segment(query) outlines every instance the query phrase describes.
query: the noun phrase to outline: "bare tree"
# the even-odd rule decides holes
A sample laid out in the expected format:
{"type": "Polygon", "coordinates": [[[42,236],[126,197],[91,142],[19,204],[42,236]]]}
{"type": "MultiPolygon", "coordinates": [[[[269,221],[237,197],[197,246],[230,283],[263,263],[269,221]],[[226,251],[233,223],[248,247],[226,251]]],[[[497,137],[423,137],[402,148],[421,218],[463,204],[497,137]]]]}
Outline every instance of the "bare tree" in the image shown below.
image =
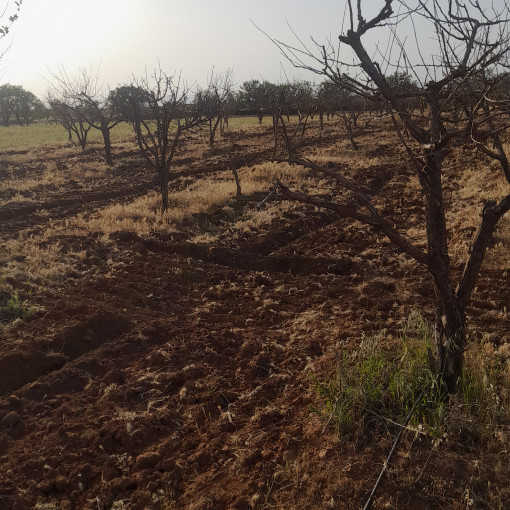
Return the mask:
{"type": "Polygon", "coordinates": [[[155,169],[158,175],[162,200],[162,211],[168,210],[168,196],[171,165],[182,136],[187,131],[208,121],[207,112],[202,110],[203,104],[190,101],[190,90],[182,81],[180,76],[168,76],[159,68],[151,78],[145,77],[133,83],[132,87],[144,90],[147,100],[147,108],[135,108],[133,112],[134,118],[133,124],[138,146],[142,155],[151,167],[155,169]]]}
{"type": "Polygon", "coordinates": [[[115,104],[111,99],[110,94],[106,95],[94,88],[94,90],[87,91],[87,88],[78,95],[81,101],[83,110],[91,126],[101,132],[103,139],[105,154],[105,160],[108,166],[113,166],[113,161],[111,143],[111,130],[124,120],[117,110],[115,104]]]}
{"type": "Polygon", "coordinates": [[[197,91],[195,102],[200,108],[203,113],[207,115],[208,119],[209,135],[209,145],[211,149],[213,148],[217,129],[220,125],[220,131],[223,132],[223,123],[228,122],[229,114],[229,106],[232,98],[233,82],[233,72],[229,70],[222,74],[216,74],[213,69],[209,78],[207,89],[197,91]]]}
{"type": "Polygon", "coordinates": [[[59,73],[53,75],[54,83],[48,94],[48,100],[56,115],[69,133],[70,137],[74,132],[83,150],[86,146],[88,134],[91,128],[99,130],[103,138],[106,164],[113,166],[111,143],[111,130],[125,119],[119,110],[118,105],[111,93],[105,95],[98,85],[98,73],[94,74],[86,69],[81,69],[75,77],[71,77],[62,68],[59,73]]]}
{"type": "Polygon", "coordinates": [[[81,101],[75,100],[60,94],[56,90],[51,90],[47,92],[46,100],[53,113],[54,118],[58,120],[67,131],[69,141],[72,141],[74,133],[82,150],[86,147],[88,135],[92,127],[81,108],[81,101]]]}
{"type": "Polygon", "coordinates": [[[273,117],[274,139],[274,144],[273,155],[277,155],[280,140],[283,141],[283,147],[289,158],[295,156],[298,149],[302,147],[304,143],[305,133],[310,119],[316,111],[317,105],[315,92],[312,86],[309,82],[301,81],[294,82],[274,86],[274,92],[268,107],[271,112],[273,117]]]}
{"type": "Polygon", "coordinates": [[[84,97],[95,95],[96,81],[91,78],[91,74],[82,69],[76,76],[72,77],[68,75],[64,68],[60,68],[58,72],[52,74],[53,82],[47,92],[46,100],[53,112],[54,117],[61,123],[68,133],[70,142],[74,133],[82,150],[86,147],[88,135],[93,126],[93,124],[97,119],[97,112],[84,103],[84,97]]]}
{"type": "Polygon", "coordinates": [[[310,49],[301,39],[296,46],[274,41],[295,66],[308,69],[340,85],[360,97],[375,101],[382,97],[391,108],[394,126],[402,145],[406,148],[421,188],[425,212],[426,249],[417,245],[396,229],[393,222],[378,210],[367,195],[339,172],[322,166],[307,158],[286,158],[291,162],[332,177],[354,197],[358,206],[323,200],[290,190],[281,183],[279,199],[291,199],[336,211],[340,216],[353,218],[381,232],[401,250],[427,269],[434,283],[436,298],[436,319],[438,331],[436,349],[436,368],[449,392],[455,392],[462,372],[464,348],[466,344],[465,313],[490,240],[498,222],[510,208],[510,194],[502,196],[498,202],[487,201],[481,211],[481,220],[472,240],[472,246],[460,278],[456,279],[449,254],[449,234],[443,185],[445,160],[453,143],[475,143],[480,152],[500,162],[505,180],[510,183],[507,157],[500,136],[509,126],[503,119],[504,105],[494,92],[507,63],[510,47],[508,24],[510,17],[508,1],[503,2],[499,11],[492,7],[483,9],[476,0],[459,1],[418,0],[412,5],[405,0],[384,0],[370,18],[365,18],[362,0],[347,0],[347,29],[343,28],[337,44],[331,41],[324,45],[313,42],[310,49]],[[385,28],[392,44],[386,53],[377,52],[379,62],[372,58],[364,42],[368,33],[385,28]],[[417,82],[416,90],[401,90],[385,78],[383,69],[412,75],[417,82]],[[436,45],[431,54],[425,56],[416,25],[417,17],[430,26],[436,45]],[[398,32],[403,26],[415,36],[417,61],[413,61],[398,32]],[[416,97],[426,105],[422,111],[410,111],[408,100],[416,97]],[[459,100],[466,90],[469,90],[469,107],[458,108],[459,100]],[[398,15],[393,8],[394,2],[399,4],[398,15]],[[352,56],[357,60],[356,67],[351,66],[352,56]]]}
{"type": "Polygon", "coordinates": [[[348,92],[340,104],[340,108],[335,112],[342,120],[348,136],[351,146],[354,150],[358,150],[359,146],[355,139],[360,134],[357,129],[359,117],[365,112],[366,106],[366,100],[348,92]]]}
{"type": "Polygon", "coordinates": [[[316,101],[320,124],[320,133],[322,134],[324,127],[324,116],[329,121],[331,118],[339,108],[339,106],[343,100],[343,89],[333,82],[329,80],[326,80],[321,83],[318,88],[316,101]]]}

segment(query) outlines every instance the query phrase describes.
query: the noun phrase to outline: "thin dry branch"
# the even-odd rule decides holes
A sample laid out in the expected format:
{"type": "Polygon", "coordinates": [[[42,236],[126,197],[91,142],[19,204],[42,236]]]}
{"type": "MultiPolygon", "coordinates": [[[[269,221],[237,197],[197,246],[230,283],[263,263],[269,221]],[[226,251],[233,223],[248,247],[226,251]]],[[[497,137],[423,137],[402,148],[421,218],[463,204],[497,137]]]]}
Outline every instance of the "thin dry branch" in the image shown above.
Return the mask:
{"type": "Polygon", "coordinates": [[[365,194],[354,184],[343,176],[333,170],[322,167],[305,158],[293,158],[287,159],[281,158],[277,158],[273,161],[280,162],[285,162],[291,164],[296,164],[323,174],[333,178],[339,182],[342,186],[352,192],[356,197],[362,206],[367,209],[368,214],[363,214],[357,211],[354,207],[318,199],[300,192],[292,191],[280,182],[278,182],[281,194],[276,196],[275,199],[293,200],[334,211],[343,217],[351,218],[380,231],[401,250],[429,269],[430,268],[429,259],[427,255],[405,238],[394,228],[393,224],[381,216],[366,194],[365,194]]]}

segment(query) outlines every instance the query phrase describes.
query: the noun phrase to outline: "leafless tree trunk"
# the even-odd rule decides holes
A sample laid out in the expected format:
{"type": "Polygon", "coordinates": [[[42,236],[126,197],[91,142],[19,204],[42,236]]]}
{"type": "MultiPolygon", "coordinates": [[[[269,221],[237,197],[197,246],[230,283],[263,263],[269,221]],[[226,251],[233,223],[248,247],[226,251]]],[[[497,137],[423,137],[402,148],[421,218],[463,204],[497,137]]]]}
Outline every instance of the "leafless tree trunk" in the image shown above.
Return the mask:
{"type": "Polygon", "coordinates": [[[236,196],[240,196],[242,195],[242,191],[240,181],[235,162],[233,153],[234,147],[233,149],[233,145],[231,142],[229,149],[229,165],[232,172],[233,173],[236,185],[236,196]]]}
{"type": "Polygon", "coordinates": [[[357,120],[356,112],[340,112],[340,116],[343,120],[352,148],[356,151],[360,148],[355,140],[354,133],[354,128],[356,124],[357,120]]]}

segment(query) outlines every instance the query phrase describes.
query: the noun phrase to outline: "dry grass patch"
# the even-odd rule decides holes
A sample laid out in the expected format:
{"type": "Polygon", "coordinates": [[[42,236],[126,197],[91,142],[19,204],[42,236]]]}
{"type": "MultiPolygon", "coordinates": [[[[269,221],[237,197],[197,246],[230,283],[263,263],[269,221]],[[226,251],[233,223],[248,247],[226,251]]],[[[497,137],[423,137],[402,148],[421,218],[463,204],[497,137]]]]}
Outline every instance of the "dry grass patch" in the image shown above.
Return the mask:
{"type": "Polygon", "coordinates": [[[167,231],[175,231],[178,226],[195,215],[210,212],[223,205],[235,195],[235,187],[232,181],[212,179],[194,183],[186,189],[169,194],[169,208],[166,212],[161,212],[161,197],[157,192],[152,191],[128,204],[115,204],[100,211],[93,217],[86,219],[82,217],[77,219],[72,226],[108,234],[120,230],[132,231],[141,236],[147,236],[154,232],[167,231]]]}
{"type": "MultiPolygon", "coordinates": [[[[489,173],[481,166],[486,164],[482,161],[475,165],[471,166],[463,170],[455,181],[455,185],[448,204],[447,219],[451,234],[450,255],[454,261],[461,262],[466,260],[473,240],[473,236],[481,221],[481,214],[485,203],[492,200],[499,202],[502,197],[509,193],[509,187],[498,164],[489,166],[493,170],[489,173]],[[483,181],[479,178],[484,175],[483,181]]],[[[500,222],[495,233],[493,242],[486,255],[485,261],[486,267],[501,267],[501,261],[508,258],[507,251],[510,244],[510,228],[508,224],[508,213],[500,222]]]]}
{"type": "Polygon", "coordinates": [[[65,185],[69,180],[69,176],[64,174],[56,169],[55,164],[49,164],[40,175],[32,175],[22,178],[16,176],[12,169],[8,170],[8,177],[0,182],[0,191],[11,190],[11,191],[26,192],[34,189],[40,186],[54,186],[59,188],[65,185]]]}
{"type": "Polygon", "coordinates": [[[56,284],[64,282],[71,272],[75,271],[76,261],[85,259],[85,251],[63,254],[61,242],[57,241],[47,243],[41,238],[20,238],[2,243],[3,261],[3,268],[0,274],[4,277],[9,277],[14,281],[22,283],[31,283],[35,285],[46,283],[56,284]]]}

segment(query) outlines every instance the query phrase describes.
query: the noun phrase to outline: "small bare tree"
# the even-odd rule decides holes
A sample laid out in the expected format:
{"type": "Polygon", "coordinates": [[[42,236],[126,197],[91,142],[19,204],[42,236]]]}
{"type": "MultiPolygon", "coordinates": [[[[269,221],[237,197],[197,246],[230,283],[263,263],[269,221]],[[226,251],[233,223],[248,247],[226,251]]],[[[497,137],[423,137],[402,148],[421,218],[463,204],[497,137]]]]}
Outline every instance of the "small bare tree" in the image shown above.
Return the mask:
{"type": "Polygon", "coordinates": [[[312,86],[309,82],[301,81],[294,82],[275,86],[275,102],[271,106],[271,110],[273,115],[274,135],[274,144],[273,155],[277,155],[279,140],[283,140],[283,147],[289,158],[295,156],[297,151],[302,147],[304,143],[305,133],[310,119],[316,111],[317,107],[316,95],[312,86]]]}
{"type": "Polygon", "coordinates": [[[197,91],[195,99],[195,103],[208,118],[209,136],[209,147],[213,149],[216,133],[219,126],[222,133],[223,131],[222,124],[228,121],[229,113],[229,108],[233,87],[233,72],[229,70],[222,74],[216,74],[213,69],[209,78],[207,89],[197,91]]]}
{"type": "Polygon", "coordinates": [[[328,121],[333,117],[335,113],[339,108],[344,98],[343,89],[333,82],[329,80],[326,80],[321,83],[318,88],[316,100],[317,110],[319,116],[320,130],[321,136],[324,129],[324,117],[328,121]]]}
{"type": "Polygon", "coordinates": [[[365,112],[366,104],[365,100],[347,92],[343,101],[339,104],[340,108],[336,113],[342,120],[345,128],[352,148],[355,150],[359,150],[359,145],[355,138],[360,135],[357,129],[358,125],[358,121],[362,114],[365,112]]]}
{"type": "Polygon", "coordinates": [[[139,149],[142,155],[152,168],[154,168],[158,175],[162,200],[162,210],[166,211],[168,207],[169,180],[172,162],[179,144],[184,133],[208,121],[207,112],[202,110],[202,104],[190,100],[190,91],[179,76],[168,76],[159,68],[151,78],[145,77],[132,83],[131,88],[144,90],[147,104],[146,108],[135,108],[132,112],[134,129],[139,149]]]}
{"type": "Polygon", "coordinates": [[[47,92],[46,100],[53,112],[53,116],[61,123],[68,133],[70,142],[74,133],[82,150],[86,147],[88,135],[93,126],[93,124],[97,119],[97,112],[84,103],[84,97],[95,94],[95,83],[91,78],[91,74],[83,70],[73,77],[69,76],[64,68],[60,67],[57,73],[52,73],[53,82],[47,92]]]}
{"type": "Polygon", "coordinates": [[[111,94],[104,94],[98,85],[98,73],[94,74],[86,69],[81,69],[76,77],[70,77],[62,67],[59,74],[53,74],[54,84],[48,95],[48,101],[61,122],[68,131],[71,139],[71,134],[74,132],[83,150],[86,145],[88,134],[91,128],[99,130],[102,134],[107,165],[112,166],[113,162],[111,144],[111,130],[125,119],[118,113],[116,104],[112,99],[111,94]]]}
{"type": "Polygon", "coordinates": [[[116,127],[119,123],[123,121],[122,117],[118,116],[113,104],[106,97],[98,95],[89,95],[83,92],[82,97],[83,105],[90,116],[91,126],[101,132],[103,140],[105,155],[105,160],[108,166],[113,166],[113,162],[111,142],[111,130],[116,127]]]}
{"type": "Polygon", "coordinates": [[[503,195],[499,201],[486,201],[481,212],[481,220],[461,275],[455,280],[456,272],[449,257],[449,232],[446,219],[446,204],[443,186],[445,161],[453,143],[475,143],[481,153],[493,158],[501,164],[503,178],[510,184],[507,156],[500,137],[509,126],[504,117],[504,104],[496,93],[498,83],[502,81],[510,49],[509,21],[510,11],[507,1],[502,2],[499,12],[493,7],[483,9],[477,0],[416,0],[410,5],[411,0],[382,0],[379,7],[371,17],[365,18],[362,0],[347,0],[347,27],[338,38],[339,44],[314,45],[310,50],[302,40],[296,46],[274,41],[295,66],[308,69],[342,86],[357,96],[370,100],[382,98],[389,105],[395,129],[402,145],[406,149],[420,185],[424,203],[425,216],[426,248],[416,244],[395,228],[394,223],[376,208],[368,195],[338,171],[324,167],[307,158],[289,158],[285,159],[331,177],[352,194],[358,206],[323,200],[293,191],[281,184],[279,198],[294,200],[333,210],[342,216],[355,219],[381,232],[401,250],[427,269],[434,283],[436,298],[436,319],[438,331],[436,349],[436,367],[449,393],[455,392],[462,372],[464,350],[466,345],[465,312],[494,229],[504,214],[510,210],[510,194],[503,195]],[[378,64],[370,55],[364,42],[366,34],[385,27],[398,49],[391,47],[378,64]],[[381,67],[412,75],[417,82],[416,90],[403,90],[386,79],[381,67]],[[435,49],[425,57],[415,22],[416,16],[428,24],[435,39],[435,49]],[[397,31],[404,25],[415,35],[417,63],[411,66],[412,58],[397,31]],[[409,100],[415,98],[423,102],[424,109],[410,111],[409,100]],[[356,57],[360,72],[356,75],[352,74],[351,56],[356,57]],[[394,2],[399,4],[398,15],[393,8],[394,2]]]}
{"type": "Polygon", "coordinates": [[[86,147],[88,135],[92,127],[87,118],[81,106],[81,101],[72,98],[58,93],[56,90],[47,92],[46,101],[49,105],[53,113],[53,117],[58,120],[67,131],[69,141],[72,141],[74,133],[82,150],[86,147]]]}

